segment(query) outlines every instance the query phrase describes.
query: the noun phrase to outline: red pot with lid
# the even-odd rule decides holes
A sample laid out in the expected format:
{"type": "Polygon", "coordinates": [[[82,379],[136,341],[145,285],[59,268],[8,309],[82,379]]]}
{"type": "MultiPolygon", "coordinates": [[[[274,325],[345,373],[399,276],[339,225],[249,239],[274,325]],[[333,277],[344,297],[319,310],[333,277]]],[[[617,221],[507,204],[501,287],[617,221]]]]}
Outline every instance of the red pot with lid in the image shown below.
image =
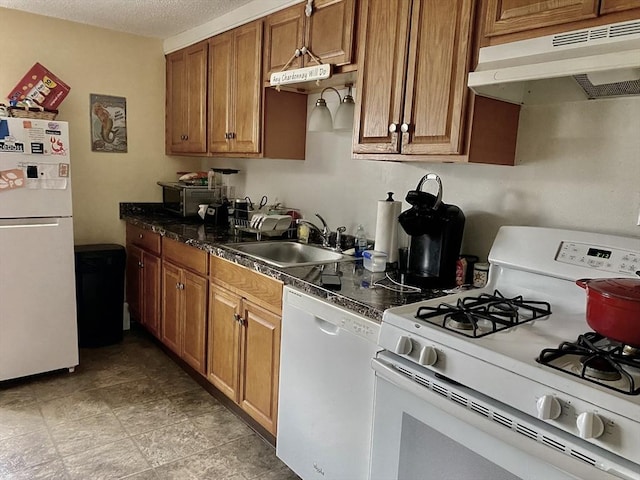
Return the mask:
{"type": "Polygon", "coordinates": [[[585,289],[587,294],[586,320],[589,326],[598,333],[606,337],[630,346],[640,347],[640,279],[626,278],[610,278],[606,279],[577,279],[576,284],[585,289]]]}

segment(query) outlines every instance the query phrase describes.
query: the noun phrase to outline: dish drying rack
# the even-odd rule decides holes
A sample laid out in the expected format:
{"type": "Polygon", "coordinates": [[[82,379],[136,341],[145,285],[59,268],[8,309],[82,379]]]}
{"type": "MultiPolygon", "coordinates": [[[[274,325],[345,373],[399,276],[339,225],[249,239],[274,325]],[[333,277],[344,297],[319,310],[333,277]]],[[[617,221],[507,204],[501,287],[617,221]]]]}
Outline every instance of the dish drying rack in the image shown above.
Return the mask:
{"type": "Polygon", "coordinates": [[[290,208],[281,208],[276,210],[262,211],[258,210],[248,212],[248,218],[246,219],[231,217],[229,222],[236,232],[243,232],[256,235],[256,240],[260,241],[263,236],[269,238],[285,236],[290,239],[297,237],[297,226],[295,222],[294,217],[300,218],[299,210],[290,208]],[[278,227],[278,225],[283,225],[286,215],[290,220],[286,227],[278,227]]]}

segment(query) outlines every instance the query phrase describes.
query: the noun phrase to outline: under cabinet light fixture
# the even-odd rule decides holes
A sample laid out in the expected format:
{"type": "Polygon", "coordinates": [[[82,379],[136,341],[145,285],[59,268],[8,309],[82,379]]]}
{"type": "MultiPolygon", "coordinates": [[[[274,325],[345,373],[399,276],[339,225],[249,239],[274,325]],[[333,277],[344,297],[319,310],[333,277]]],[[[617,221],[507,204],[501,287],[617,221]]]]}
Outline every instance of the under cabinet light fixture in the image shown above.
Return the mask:
{"type": "Polygon", "coordinates": [[[355,108],[355,102],[351,94],[352,88],[351,84],[348,85],[348,93],[344,96],[336,113],[333,128],[334,130],[347,131],[351,131],[353,127],[353,123],[355,108]]]}
{"type": "Polygon", "coordinates": [[[320,97],[317,101],[309,119],[308,131],[316,132],[327,132],[335,130],[351,130],[353,122],[353,116],[355,108],[355,103],[351,93],[351,86],[349,83],[349,92],[342,98],[337,90],[332,87],[327,87],[322,90],[320,97]],[[339,99],[340,104],[336,113],[335,123],[330,111],[323,96],[326,90],[331,90],[335,92],[339,99]]]}

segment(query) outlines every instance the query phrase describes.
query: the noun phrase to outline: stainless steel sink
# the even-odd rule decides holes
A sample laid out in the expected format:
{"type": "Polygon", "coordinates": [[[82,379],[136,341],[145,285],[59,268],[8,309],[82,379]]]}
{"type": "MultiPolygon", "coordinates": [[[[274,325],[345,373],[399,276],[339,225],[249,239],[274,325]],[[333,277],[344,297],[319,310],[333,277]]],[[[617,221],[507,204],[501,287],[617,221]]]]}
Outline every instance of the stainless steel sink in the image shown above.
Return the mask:
{"type": "Polygon", "coordinates": [[[228,244],[225,246],[232,250],[260,260],[266,263],[281,267],[306,266],[353,260],[353,257],[345,255],[317,246],[295,242],[284,241],[276,241],[274,242],[259,242],[228,244]]]}

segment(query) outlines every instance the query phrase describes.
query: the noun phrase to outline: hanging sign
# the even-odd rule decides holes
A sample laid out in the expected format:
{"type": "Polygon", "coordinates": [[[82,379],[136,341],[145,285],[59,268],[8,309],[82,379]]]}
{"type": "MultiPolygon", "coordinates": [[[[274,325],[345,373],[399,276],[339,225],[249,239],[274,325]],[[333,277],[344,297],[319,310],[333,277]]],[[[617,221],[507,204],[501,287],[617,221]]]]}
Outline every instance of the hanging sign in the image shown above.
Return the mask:
{"type": "Polygon", "coordinates": [[[270,79],[270,85],[275,86],[320,80],[329,78],[331,75],[331,64],[320,64],[307,67],[272,73],[270,79]]]}

